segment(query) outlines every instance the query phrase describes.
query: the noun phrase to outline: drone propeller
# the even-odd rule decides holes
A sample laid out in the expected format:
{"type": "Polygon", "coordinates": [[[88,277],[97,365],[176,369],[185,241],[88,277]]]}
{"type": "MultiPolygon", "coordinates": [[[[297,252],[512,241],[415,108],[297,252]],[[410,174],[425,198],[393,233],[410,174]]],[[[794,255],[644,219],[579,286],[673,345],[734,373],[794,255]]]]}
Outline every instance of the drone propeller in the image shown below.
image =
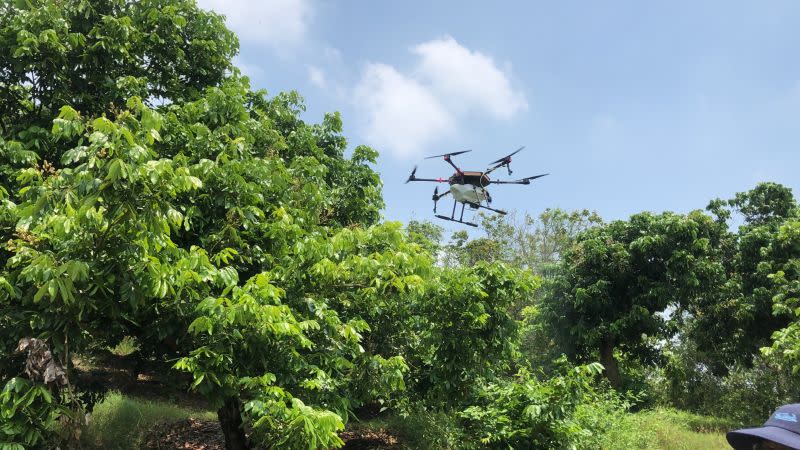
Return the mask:
{"type": "Polygon", "coordinates": [[[460,151],[449,153],[438,155],[430,156],[423,159],[431,159],[441,157],[446,157],[453,156],[469,152],[473,151],[471,150],[462,150],[464,151],[460,151]]]}
{"type": "Polygon", "coordinates": [[[525,146],[523,146],[518,149],[510,154],[498,159],[498,160],[489,163],[490,165],[506,161],[510,162],[510,157],[514,155],[525,148],[525,146]]]}
{"type": "Polygon", "coordinates": [[[405,184],[406,184],[415,179],[415,174],[417,170],[417,166],[414,166],[414,167],[410,175],[406,181],[405,180],[405,184]]]}
{"type": "Polygon", "coordinates": [[[521,180],[530,182],[529,181],[543,177],[549,175],[549,173],[545,173],[547,174],[541,174],[529,177],[524,178],[521,180]]]}

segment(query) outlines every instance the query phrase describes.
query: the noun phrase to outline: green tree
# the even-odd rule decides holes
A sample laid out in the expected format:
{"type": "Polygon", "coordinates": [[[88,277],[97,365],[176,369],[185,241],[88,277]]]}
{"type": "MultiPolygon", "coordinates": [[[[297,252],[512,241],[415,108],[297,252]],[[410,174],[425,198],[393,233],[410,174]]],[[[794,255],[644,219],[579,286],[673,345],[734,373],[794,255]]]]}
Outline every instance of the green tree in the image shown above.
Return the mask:
{"type": "Polygon", "coordinates": [[[657,339],[671,336],[665,313],[668,307],[676,308],[710,292],[724,280],[724,272],[717,257],[717,246],[721,227],[705,214],[695,211],[686,216],[670,213],[655,215],[648,213],[636,214],[627,221],[617,221],[590,229],[579,236],[575,246],[565,253],[560,274],[555,281],[554,287],[545,300],[545,313],[560,338],[561,348],[581,360],[598,358],[605,368],[605,375],[614,386],[619,387],[621,382],[616,352],[623,352],[635,361],[646,361],[654,355],[654,344],[657,339]]]}
{"type": "Polygon", "coordinates": [[[773,310],[773,298],[780,292],[773,276],[800,254],[792,252],[780,230],[786,222],[797,214],[797,206],[790,188],[774,183],[760,183],[752,190],[735,194],[734,198],[728,201],[716,200],[711,202],[708,209],[717,216],[719,224],[728,224],[735,216],[744,219],[736,233],[728,232],[723,236],[721,248],[727,279],[726,285],[719,289],[716,296],[711,295],[703,298],[689,309],[692,317],[688,326],[688,337],[695,341],[716,373],[723,374],[734,364],[749,365],[761,347],[770,345],[772,333],[787,326],[791,316],[783,309],[773,310]]]}
{"type": "Polygon", "coordinates": [[[791,368],[793,375],[800,373],[800,310],[800,219],[789,219],[778,230],[777,237],[771,247],[773,256],[782,262],[775,266],[775,272],[769,276],[774,284],[776,293],[773,299],[775,315],[791,318],[789,323],[784,327],[775,331],[772,335],[772,345],[761,350],[767,355],[775,358],[785,365],[791,368]]]}
{"type": "Polygon", "coordinates": [[[242,286],[233,286],[221,297],[209,297],[196,305],[197,316],[188,329],[196,338],[195,348],[176,364],[176,368],[192,373],[194,380],[192,387],[207,396],[218,411],[229,445],[239,448],[246,446],[242,428],[242,414],[250,423],[256,440],[280,448],[327,448],[343,444],[337,435],[352,410],[363,404],[380,400],[387,404],[397,392],[404,389],[404,374],[408,369],[400,350],[408,335],[409,315],[423,289],[423,276],[430,270],[430,259],[414,245],[405,243],[399,225],[395,223],[363,229],[344,229],[331,236],[314,232],[302,238],[295,245],[294,251],[271,270],[255,276],[242,286]]]}
{"type": "Polygon", "coordinates": [[[492,263],[501,261],[534,274],[542,279],[541,286],[527,298],[521,298],[509,306],[509,313],[521,323],[521,351],[528,363],[536,367],[549,369],[560,353],[540,304],[543,298],[553,286],[553,281],[560,269],[559,263],[578,235],[588,229],[602,224],[602,220],[597,213],[586,210],[567,211],[547,208],[537,218],[526,213],[519,221],[515,215],[481,215],[481,227],[485,235],[473,238],[464,230],[453,233],[450,243],[445,247],[444,260],[447,265],[471,267],[481,261],[492,263]]]}
{"type": "Polygon", "coordinates": [[[751,227],[780,222],[793,214],[798,206],[790,188],[773,182],[761,182],[753,190],[737,193],[734,198],[728,201],[729,206],[744,217],[745,226],[751,227]]]}
{"type": "Polygon", "coordinates": [[[488,237],[482,237],[471,238],[468,232],[464,230],[460,230],[453,233],[446,249],[446,264],[451,267],[470,267],[474,266],[480,262],[488,262],[486,263],[498,262],[507,260],[505,253],[507,249],[504,245],[504,242],[488,237]]]}
{"type": "Polygon", "coordinates": [[[410,239],[423,247],[433,256],[438,256],[442,247],[443,231],[442,227],[429,221],[421,221],[411,220],[406,226],[410,239]]]}
{"type": "MultiPolygon", "coordinates": [[[[94,2],[76,0],[63,2],[5,2],[0,23],[0,79],[3,113],[0,119],[0,229],[4,243],[0,290],[0,321],[5,355],[19,337],[32,335],[48,339],[56,356],[69,363],[69,353],[112,344],[124,335],[138,336],[144,354],[197,357],[211,344],[201,325],[205,316],[219,321],[220,339],[232,345],[260,319],[281,329],[261,336],[293,354],[323,345],[323,336],[352,350],[362,323],[358,318],[325,328],[345,335],[337,341],[330,332],[304,337],[296,324],[310,324],[306,304],[274,305],[285,297],[268,293],[263,281],[278,266],[288,266],[297,251],[296,244],[311,235],[327,239],[336,228],[374,224],[382,205],[379,176],[370,168],[378,153],[366,147],[357,147],[347,159],[339,114],[328,114],[320,125],[307,125],[299,119],[303,101],[295,92],[268,98],[265,92],[253,92],[229,62],[237,48],[236,37],[224,28],[221,17],[198,9],[192,1],[94,2]],[[209,311],[210,299],[221,299],[224,309],[209,311]]],[[[229,364],[214,374],[224,395],[209,391],[232,449],[243,446],[242,414],[255,424],[262,415],[242,409],[255,389],[249,379],[269,376],[245,365],[228,346],[229,364]]],[[[276,387],[286,392],[284,413],[314,428],[320,448],[336,443],[337,420],[310,397],[306,406],[290,393],[303,381],[322,377],[309,363],[293,366],[295,377],[276,387]]],[[[402,363],[389,354],[371,373],[401,370],[402,363]]],[[[346,364],[346,358],[331,352],[331,359],[346,364]]],[[[2,375],[5,383],[14,370],[10,367],[2,375]]],[[[307,362],[311,355],[299,354],[295,357],[307,362]]],[[[304,438],[282,435],[293,442],[304,438]]]]}
{"type": "MultiPolygon", "coordinates": [[[[229,61],[237,49],[236,40],[217,15],[199,10],[192,0],[136,1],[4,2],[0,24],[0,108],[0,230],[4,244],[0,278],[0,343],[6,356],[20,336],[47,338],[54,354],[69,366],[70,353],[116,344],[123,335],[136,336],[144,356],[178,361],[174,368],[192,375],[191,387],[205,395],[216,409],[229,449],[246,448],[245,424],[256,444],[285,448],[330,448],[343,444],[337,435],[353,408],[374,401],[391,404],[414,372],[413,386],[422,398],[445,399],[451,392],[463,399],[474,381],[501,373],[514,355],[516,326],[505,308],[533,290],[533,281],[500,265],[439,272],[428,253],[397,224],[377,224],[382,206],[380,178],[372,168],[378,152],[360,145],[347,157],[339,114],[327,114],[321,124],[307,124],[299,118],[305,107],[299,94],[255,92],[229,61]]],[[[44,436],[58,422],[43,402],[40,422],[19,420],[24,411],[3,407],[2,423],[27,423],[3,438],[12,443],[29,436],[44,436]]],[[[9,381],[18,369],[5,365],[1,380],[19,398],[39,396],[40,388],[9,381]]]]}
{"type": "Polygon", "coordinates": [[[417,306],[421,313],[416,334],[421,338],[417,348],[410,357],[415,371],[410,376],[419,383],[413,389],[435,404],[458,406],[469,400],[479,386],[479,381],[513,373],[513,367],[518,359],[519,327],[510,312],[511,306],[530,299],[539,285],[539,279],[522,270],[512,269],[501,263],[490,264],[481,261],[472,267],[445,269],[430,279],[425,300],[417,306]]]}
{"type": "Polygon", "coordinates": [[[505,216],[498,215],[483,216],[482,225],[489,239],[502,243],[504,259],[514,266],[525,268],[542,277],[548,278],[553,276],[563,255],[571,246],[578,235],[589,228],[602,224],[602,220],[596,212],[585,209],[568,212],[559,208],[548,208],[536,217],[526,214],[517,221],[515,215],[505,216]]]}
{"type": "Polygon", "coordinates": [[[224,28],[222,16],[198,9],[195,3],[178,0],[149,0],[134,2],[119,0],[92,1],[78,0],[59,2],[36,0],[4,2],[1,10],[0,45],[4,50],[0,56],[0,125],[5,136],[23,140],[41,156],[52,162],[61,161],[48,132],[52,121],[62,106],[68,105],[88,116],[97,116],[124,108],[126,100],[133,95],[156,102],[180,102],[195,99],[209,86],[218,85],[232,67],[230,60],[239,48],[235,34],[224,28]]]}

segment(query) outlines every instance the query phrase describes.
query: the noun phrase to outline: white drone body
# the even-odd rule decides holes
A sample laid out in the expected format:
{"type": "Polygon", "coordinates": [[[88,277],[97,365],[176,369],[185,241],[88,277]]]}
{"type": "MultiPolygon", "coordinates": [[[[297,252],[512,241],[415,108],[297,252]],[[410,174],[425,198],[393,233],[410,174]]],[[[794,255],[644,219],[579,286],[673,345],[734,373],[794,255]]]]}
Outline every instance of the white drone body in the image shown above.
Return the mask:
{"type": "Polygon", "coordinates": [[[450,184],[450,191],[453,197],[457,202],[476,205],[479,205],[486,201],[490,198],[486,189],[470,184],[450,184]]]}

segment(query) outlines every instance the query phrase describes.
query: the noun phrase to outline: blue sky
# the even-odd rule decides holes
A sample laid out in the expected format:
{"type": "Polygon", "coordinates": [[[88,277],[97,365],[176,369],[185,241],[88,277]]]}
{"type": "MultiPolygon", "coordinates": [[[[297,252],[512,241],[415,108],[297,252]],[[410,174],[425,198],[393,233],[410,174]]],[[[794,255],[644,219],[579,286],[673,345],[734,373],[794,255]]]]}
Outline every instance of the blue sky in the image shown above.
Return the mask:
{"type": "Polygon", "coordinates": [[[515,2],[406,1],[402,2],[283,0],[200,0],[199,5],[227,15],[228,26],[239,34],[242,48],[236,62],[256,86],[271,93],[295,89],[307,99],[306,121],[318,122],[327,111],[341,111],[350,147],[367,143],[382,153],[377,168],[383,178],[387,220],[432,219],[429,183],[402,184],[413,166],[419,162],[418,176],[448,176],[452,171],[442,161],[422,161],[423,156],[468,148],[474,151],[459,159],[464,169],[481,170],[489,162],[523,145],[527,148],[514,159],[514,177],[551,172],[531,186],[495,186],[492,192],[495,207],[537,214],[548,207],[595,210],[607,220],[622,218],[643,210],[685,212],[704,207],[712,197],[729,198],[761,181],[776,181],[800,191],[800,1],[697,1],[515,2]]]}

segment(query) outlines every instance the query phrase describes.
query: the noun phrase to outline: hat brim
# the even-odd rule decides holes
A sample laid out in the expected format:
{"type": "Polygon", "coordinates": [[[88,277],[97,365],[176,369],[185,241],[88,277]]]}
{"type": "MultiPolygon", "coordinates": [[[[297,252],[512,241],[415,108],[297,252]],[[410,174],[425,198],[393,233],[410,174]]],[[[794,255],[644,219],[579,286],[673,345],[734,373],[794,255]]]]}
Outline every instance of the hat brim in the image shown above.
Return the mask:
{"type": "Polygon", "coordinates": [[[753,444],[760,442],[764,439],[780,444],[784,445],[793,449],[800,450],[800,435],[782,428],[771,426],[736,430],[728,432],[726,436],[728,443],[735,449],[751,449],[753,444]]]}

